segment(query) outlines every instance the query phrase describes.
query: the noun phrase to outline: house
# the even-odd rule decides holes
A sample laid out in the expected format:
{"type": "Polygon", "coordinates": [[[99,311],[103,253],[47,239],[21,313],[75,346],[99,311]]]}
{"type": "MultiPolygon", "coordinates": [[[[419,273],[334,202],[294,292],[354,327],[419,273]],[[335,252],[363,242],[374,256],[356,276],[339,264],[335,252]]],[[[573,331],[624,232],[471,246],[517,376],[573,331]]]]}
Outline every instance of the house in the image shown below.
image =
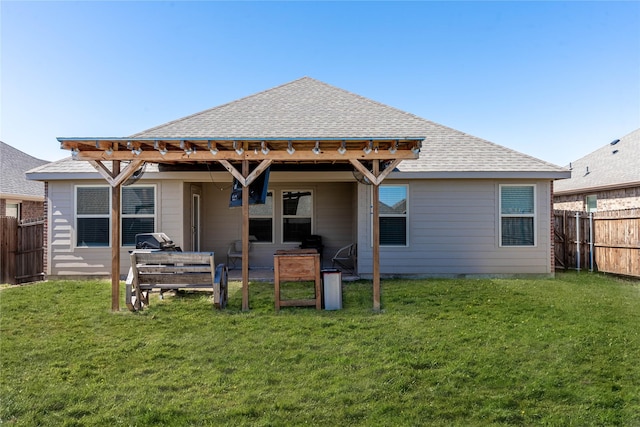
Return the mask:
{"type": "Polygon", "coordinates": [[[90,162],[69,158],[30,170],[28,178],[48,183],[48,276],[109,275],[111,262],[111,187],[105,180],[117,185],[111,159],[130,159],[137,172],[122,185],[120,274],[125,276],[129,263],[127,251],[134,247],[136,233],[163,232],[185,250],[214,250],[217,260],[223,261],[229,245],[243,237],[242,208],[229,207],[234,178],[249,177],[249,169],[239,176],[231,161],[219,161],[217,156],[236,157],[256,171],[261,159],[271,161],[264,203],[249,206],[248,231],[251,238],[250,269],[272,268],[275,250],[297,248],[306,235],[320,235],[324,246],[324,266],[328,266],[336,249],[357,242],[358,274],[364,278],[375,277],[377,266],[382,277],[461,277],[531,275],[553,276],[554,268],[552,209],[554,179],[569,178],[569,170],[306,77],[124,138],[59,138],[63,148],[70,149],[78,159],[94,160],[90,162]],[[374,245],[373,214],[379,210],[379,245],[374,245]],[[393,158],[402,152],[405,160],[377,161],[387,155],[393,158]],[[139,168],[143,159],[156,159],[139,168]],[[304,151],[301,161],[290,161],[304,151]],[[379,209],[374,208],[374,198],[379,197],[379,209]],[[379,246],[379,261],[377,265],[375,248],[379,246]],[[340,163],[340,156],[353,160],[340,163]]]}
{"type": "Polygon", "coordinates": [[[571,178],[556,183],[554,194],[554,208],[558,210],[581,211],[605,211],[640,208],[640,128],[608,144],[570,164],[571,178]]]}
{"type": "Polygon", "coordinates": [[[0,141],[0,216],[12,216],[22,220],[32,220],[44,217],[45,183],[39,182],[27,179],[25,175],[26,171],[48,163],[47,161],[38,159],[27,154],[5,143],[0,141]]]}

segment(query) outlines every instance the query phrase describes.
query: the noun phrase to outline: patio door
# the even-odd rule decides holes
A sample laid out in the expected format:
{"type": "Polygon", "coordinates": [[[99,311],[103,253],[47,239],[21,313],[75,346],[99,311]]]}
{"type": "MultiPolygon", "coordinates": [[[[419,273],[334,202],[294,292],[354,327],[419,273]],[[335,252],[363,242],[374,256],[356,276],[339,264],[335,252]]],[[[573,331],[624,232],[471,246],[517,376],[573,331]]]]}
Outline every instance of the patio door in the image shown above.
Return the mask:
{"type": "Polygon", "coordinates": [[[200,200],[201,196],[198,189],[192,188],[191,218],[191,251],[200,251],[200,200]]]}

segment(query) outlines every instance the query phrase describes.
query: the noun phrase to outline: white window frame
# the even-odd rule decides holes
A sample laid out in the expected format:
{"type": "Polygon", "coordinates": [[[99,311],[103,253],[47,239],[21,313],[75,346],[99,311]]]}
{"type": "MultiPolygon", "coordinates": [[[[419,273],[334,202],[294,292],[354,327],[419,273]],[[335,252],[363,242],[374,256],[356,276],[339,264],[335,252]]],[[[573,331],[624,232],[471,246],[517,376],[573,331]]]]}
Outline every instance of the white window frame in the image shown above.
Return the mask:
{"type": "Polygon", "coordinates": [[[72,237],[73,247],[94,249],[102,249],[107,247],[111,247],[112,243],[111,238],[111,221],[112,199],[111,195],[112,191],[111,187],[107,185],[93,184],[86,184],[84,185],[75,185],[74,188],[74,232],[72,237]],[[91,246],[78,244],[78,218],[108,218],[109,229],[108,238],[107,246],[91,246]],[[108,214],[78,214],[78,188],[108,188],[108,214]]]}
{"type": "Polygon", "coordinates": [[[267,200],[270,193],[272,198],[271,211],[271,215],[252,215],[251,210],[252,205],[249,206],[249,219],[260,219],[271,218],[271,242],[265,241],[252,241],[252,244],[274,244],[276,232],[275,231],[275,217],[276,219],[275,210],[275,201],[276,193],[273,189],[268,189],[267,192],[267,200]]]}
{"type": "Polygon", "coordinates": [[[10,200],[6,200],[5,207],[5,212],[1,214],[7,216],[12,216],[14,215],[10,214],[10,209],[12,212],[15,208],[16,217],[19,221],[22,219],[22,204],[20,201],[14,200],[8,199],[10,200]]]}
{"type": "Polygon", "coordinates": [[[120,208],[120,239],[122,247],[135,247],[135,243],[126,245],[124,243],[124,222],[125,218],[153,218],[153,230],[149,232],[156,232],[158,223],[158,193],[156,184],[138,184],[136,185],[124,186],[120,188],[120,201],[121,199],[120,208]],[[153,201],[154,205],[152,214],[124,214],[123,210],[124,206],[122,202],[123,198],[123,191],[128,188],[152,188],[154,193],[153,201]]]}
{"type": "MultiPolygon", "coordinates": [[[[409,227],[410,212],[409,209],[409,184],[380,184],[378,191],[379,191],[384,187],[405,187],[405,194],[406,212],[403,214],[385,214],[379,213],[379,218],[388,217],[405,217],[405,245],[386,245],[380,244],[380,247],[388,248],[399,247],[408,247],[410,238],[409,227]]],[[[371,223],[371,243],[373,247],[373,220],[371,223]]]]}
{"type": "Polygon", "coordinates": [[[311,222],[310,226],[311,232],[310,234],[315,234],[315,224],[314,216],[315,208],[315,194],[313,189],[304,188],[302,189],[285,189],[281,190],[279,195],[280,203],[280,242],[285,243],[302,243],[299,241],[285,241],[284,236],[284,231],[285,227],[284,220],[287,218],[307,218],[307,216],[289,215],[285,215],[284,202],[284,194],[288,192],[309,192],[311,196],[310,218],[311,222]]]}
{"type": "Polygon", "coordinates": [[[537,247],[537,227],[538,229],[537,220],[537,184],[516,183],[511,184],[499,184],[498,195],[499,202],[498,206],[499,222],[498,226],[499,232],[499,246],[505,248],[532,248],[537,247]],[[533,245],[503,245],[502,234],[502,218],[533,218],[533,245]],[[533,213],[520,213],[502,214],[502,187],[533,187],[533,213]]]}

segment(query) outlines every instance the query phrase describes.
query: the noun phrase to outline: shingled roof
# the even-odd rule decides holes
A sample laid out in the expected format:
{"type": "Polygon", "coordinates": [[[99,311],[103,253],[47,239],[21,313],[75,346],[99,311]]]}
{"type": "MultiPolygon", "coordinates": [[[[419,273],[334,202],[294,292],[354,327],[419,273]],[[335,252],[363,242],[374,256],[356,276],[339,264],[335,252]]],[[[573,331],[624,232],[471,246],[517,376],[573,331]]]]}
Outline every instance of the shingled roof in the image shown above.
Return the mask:
{"type": "Polygon", "coordinates": [[[632,186],[640,186],[640,128],[608,144],[570,164],[571,178],[557,182],[554,187],[554,194],[567,194],[613,188],[622,188],[632,186]]]}
{"type": "Polygon", "coordinates": [[[214,138],[247,139],[264,138],[295,139],[299,138],[316,139],[425,137],[418,160],[405,160],[396,168],[401,172],[410,173],[412,177],[498,177],[569,178],[569,172],[565,169],[547,162],[433,122],[308,77],[304,77],[283,85],[131,135],[131,139],[205,139],[214,138]]]}
{"type": "Polygon", "coordinates": [[[278,138],[359,138],[412,137],[421,136],[425,137],[419,160],[404,160],[397,169],[406,172],[543,172],[564,173],[565,169],[541,160],[433,122],[308,77],[304,77],[289,83],[207,110],[150,129],[130,136],[134,138],[172,138],[221,137],[242,139],[247,137],[278,138]]]}
{"type": "Polygon", "coordinates": [[[31,156],[1,141],[0,142],[0,197],[4,198],[27,199],[44,199],[44,184],[40,182],[30,181],[25,176],[25,171],[45,164],[49,162],[31,156]]]}

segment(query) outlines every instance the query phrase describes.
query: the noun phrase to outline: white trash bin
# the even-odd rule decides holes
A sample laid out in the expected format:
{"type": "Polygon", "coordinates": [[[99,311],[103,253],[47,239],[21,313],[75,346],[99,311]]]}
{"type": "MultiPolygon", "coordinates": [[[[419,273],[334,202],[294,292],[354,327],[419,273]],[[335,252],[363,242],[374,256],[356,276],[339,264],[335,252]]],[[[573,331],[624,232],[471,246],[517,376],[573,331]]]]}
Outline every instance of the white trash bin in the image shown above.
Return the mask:
{"type": "Polygon", "coordinates": [[[326,269],[322,271],[323,292],[324,310],[337,310],[342,309],[342,278],[341,271],[337,269],[326,269]]]}

